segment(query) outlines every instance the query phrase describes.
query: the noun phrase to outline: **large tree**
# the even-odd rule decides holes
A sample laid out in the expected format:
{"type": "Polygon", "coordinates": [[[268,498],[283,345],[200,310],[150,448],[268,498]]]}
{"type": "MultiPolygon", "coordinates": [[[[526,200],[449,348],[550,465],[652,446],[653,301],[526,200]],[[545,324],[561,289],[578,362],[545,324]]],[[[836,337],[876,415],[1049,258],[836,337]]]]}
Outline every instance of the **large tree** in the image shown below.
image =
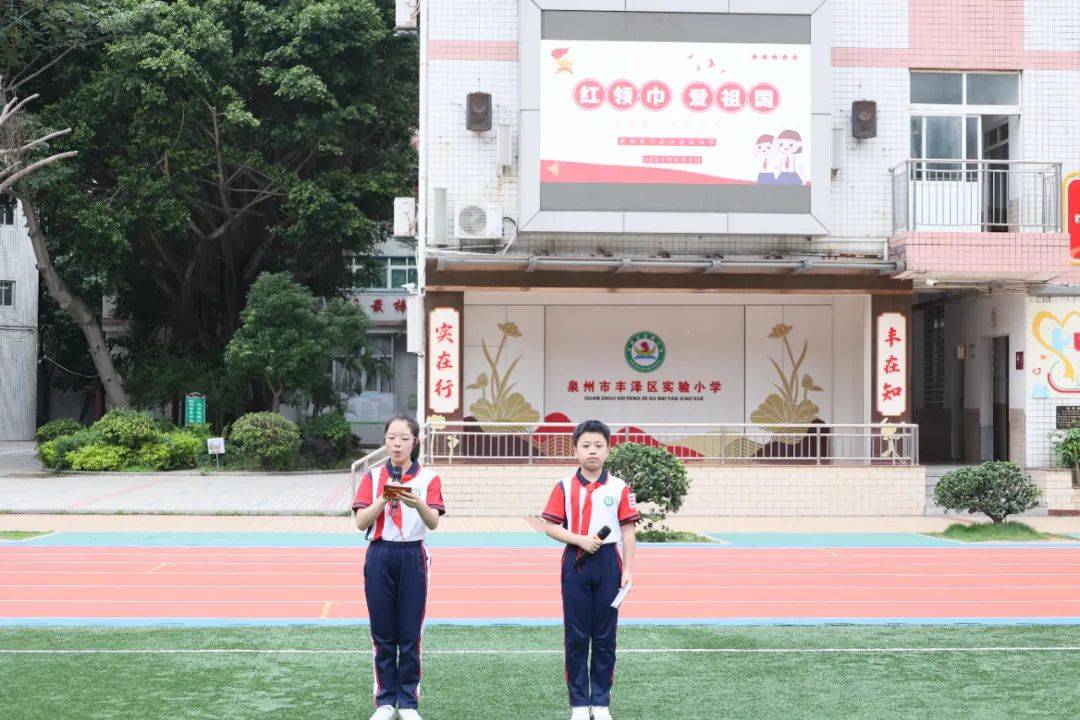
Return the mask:
{"type": "Polygon", "coordinates": [[[110,39],[77,66],[57,68],[55,75],[71,91],[50,103],[41,115],[52,126],[73,128],[69,145],[80,154],[36,185],[44,224],[57,251],[75,257],[115,295],[128,322],[129,373],[145,372],[161,354],[199,359],[203,367],[220,367],[223,349],[238,327],[248,289],[262,270],[286,270],[318,295],[335,296],[350,284],[347,256],[369,252],[377,221],[388,216],[393,195],[412,192],[415,158],[409,142],[416,121],[416,43],[392,36],[392,0],[207,0],[203,2],[114,1],[102,23],[110,39]]]}
{"type": "Polygon", "coordinates": [[[89,49],[105,41],[101,31],[102,5],[71,0],[0,0],[0,177],[0,195],[10,191],[22,206],[37,266],[49,297],[83,336],[85,349],[110,402],[115,406],[127,406],[128,400],[111,351],[106,342],[98,316],[85,299],[85,282],[68,278],[54,260],[54,248],[39,217],[35,181],[40,180],[43,172],[76,155],[76,150],[56,150],[55,146],[71,129],[49,129],[31,113],[32,104],[40,95],[34,88],[45,87],[55,95],[64,91],[54,82],[60,68],[77,64],[89,49]]]}

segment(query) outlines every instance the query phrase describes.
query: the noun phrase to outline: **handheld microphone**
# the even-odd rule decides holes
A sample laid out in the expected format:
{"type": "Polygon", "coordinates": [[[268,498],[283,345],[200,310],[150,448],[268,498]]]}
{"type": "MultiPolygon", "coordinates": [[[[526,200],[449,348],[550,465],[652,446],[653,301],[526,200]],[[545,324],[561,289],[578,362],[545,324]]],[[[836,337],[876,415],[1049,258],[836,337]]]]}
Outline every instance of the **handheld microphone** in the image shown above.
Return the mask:
{"type": "MultiPolygon", "coordinates": [[[[611,529],[609,526],[605,525],[597,532],[596,537],[602,541],[611,533],[611,529]]],[[[584,551],[580,547],[577,553],[576,564],[579,568],[584,555],[584,551]]]]}
{"type": "MultiPolygon", "coordinates": [[[[400,484],[402,475],[402,470],[392,465],[390,471],[391,478],[395,484],[400,484]]],[[[391,508],[394,510],[398,509],[399,503],[396,494],[391,501],[391,508]]]]}

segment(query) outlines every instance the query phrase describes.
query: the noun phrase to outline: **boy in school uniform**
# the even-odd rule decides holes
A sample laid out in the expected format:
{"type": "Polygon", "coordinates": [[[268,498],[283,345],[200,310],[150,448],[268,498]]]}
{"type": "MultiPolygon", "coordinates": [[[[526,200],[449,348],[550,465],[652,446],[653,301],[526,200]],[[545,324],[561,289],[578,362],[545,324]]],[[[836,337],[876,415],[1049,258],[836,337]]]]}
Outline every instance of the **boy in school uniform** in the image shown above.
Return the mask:
{"type": "Polygon", "coordinates": [[[612,720],[609,708],[615,665],[618,610],[611,607],[611,603],[622,587],[631,581],[636,539],[635,524],[640,518],[634,496],[626,482],[608,473],[604,468],[610,447],[610,430],[603,422],[592,420],[579,424],[572,435],[579,466],[574,474],[558,481],[541,516],[548,522],[546,535],[567,545],[562,555],[561,582],[563,603],[566,674],[573,720],[612,720]],[[605,526],[610,531],[603,540],[599,535],[605,526]],[[592,651],[592,667],[588,667],[590,644],[592,651]]]}
{"type": "Polygon", "coordinates": [[[385,442],[389,458],[386,464],[372,469],[361,480],[353,505],[358,529],[367,531],[370,542],[365,555],[364,580],[374,652],[374,701],[376,709],[370,720],[421,720],[418,710],[422,669],[421,644],[429,580],[430,558],[423,541],[428,531],[436,528],[445,510],[439,475],[418,463],[420,428],[414,419],[406,415],[396,415],[385,424],[385,442]]]}

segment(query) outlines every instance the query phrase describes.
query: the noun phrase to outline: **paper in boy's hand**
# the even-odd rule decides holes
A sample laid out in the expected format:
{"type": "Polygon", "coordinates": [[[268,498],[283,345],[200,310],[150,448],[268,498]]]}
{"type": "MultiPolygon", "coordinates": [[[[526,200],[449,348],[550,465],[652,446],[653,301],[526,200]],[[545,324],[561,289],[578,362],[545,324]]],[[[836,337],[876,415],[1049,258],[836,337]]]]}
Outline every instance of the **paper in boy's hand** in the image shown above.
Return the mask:
{"type": "Polygon", "coordinates": [[[610,606],[615,609],[618,609],[631,589],[632,585],[632,581],[628,581],[619,591],[612,602],[610,606]]]}
{"type": "Polygon", "coordinates": [[[409,492],[410,489],[408,485],[388,482],[384,487],[382,496],[388,500],[396,499],[401,493],[409,492]]]}

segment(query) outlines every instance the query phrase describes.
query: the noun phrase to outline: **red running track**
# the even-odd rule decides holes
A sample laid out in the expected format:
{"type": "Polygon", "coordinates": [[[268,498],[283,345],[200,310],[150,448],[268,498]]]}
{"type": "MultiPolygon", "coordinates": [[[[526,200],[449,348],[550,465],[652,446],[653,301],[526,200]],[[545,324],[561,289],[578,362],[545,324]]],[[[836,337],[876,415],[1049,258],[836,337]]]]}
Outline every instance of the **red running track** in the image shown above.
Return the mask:
{"type": "MultiPolygon", "coordinates": [[[[622,619],[707,621],[788,619],[857,620],[1080,618],[1080,548],[931,548],[837,549],[667,548],[639,548],[632,593],[621,611],[622,619]]],[[[361,548],[228,548],[10,547],[0,550],[0,619],[29,618],[129,619],[148,618],[298,620],[365,619],[361,548]]],[[[433,548],[429,620],[557,620],[561,618],[557,548],[433,548]]]]}

